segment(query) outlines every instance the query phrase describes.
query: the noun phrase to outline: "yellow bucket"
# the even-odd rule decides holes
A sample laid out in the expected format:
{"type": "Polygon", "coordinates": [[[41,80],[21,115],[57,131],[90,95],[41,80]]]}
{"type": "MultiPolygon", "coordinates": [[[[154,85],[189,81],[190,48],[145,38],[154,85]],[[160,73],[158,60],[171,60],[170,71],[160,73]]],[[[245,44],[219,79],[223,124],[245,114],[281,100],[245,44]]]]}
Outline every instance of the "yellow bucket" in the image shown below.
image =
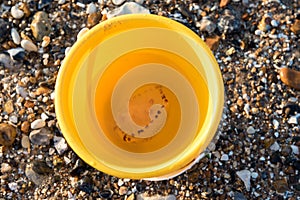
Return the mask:
{"type": "Polygon", "coordinates": [[[200,154],[205,150],[215,134],[219,124],[223,110],[224,92],[222,79],[218,65],[209,49],[197,35],[185,26],[168,18],[152,15],[131,14],[113,18],[101,23],[90,30],[78,41],[73,46],[63,62],[59,72],[56,84],[55,103],[57,117],[61,130],[69,145],[86,163],[103,172],[119,177],[135,179],[165,179],[183,172],[195,162],[200,154]]]}

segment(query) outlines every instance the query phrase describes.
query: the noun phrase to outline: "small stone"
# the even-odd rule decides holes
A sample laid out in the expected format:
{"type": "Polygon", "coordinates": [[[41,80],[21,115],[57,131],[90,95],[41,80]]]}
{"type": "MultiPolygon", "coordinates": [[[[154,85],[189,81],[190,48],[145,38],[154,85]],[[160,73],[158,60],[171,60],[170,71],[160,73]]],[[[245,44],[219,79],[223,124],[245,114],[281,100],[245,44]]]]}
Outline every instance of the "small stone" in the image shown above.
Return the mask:
{"type": "Polygon", "coordinates": [[[29,138],[31,142],[35,145],[47,145],[51,142],[50,141],[53,137],[53,135],[50,130],[46,128],[42,128],[42,129],[35,130],[30,133],[29,138]]]}
{"type": "Polygon", "coordinates": [[[227,56],[230,56],[236,52],[235,48],[233,47],[232,47],[228,49],[225,53],[227,56]]]}
{"type": "Polygon", "coordinates": [[[126,200],[134,200],[135,198],[135,196],[133,192],[126,200]]]}
{"type": "Polygon", "coordinates": [[[232,11],[228,9],[227,8],[221,16],[220,16],[218,21],[217,26],[220,32],[224,33],[225,34],[230,34],[236,32],[240,30],[241,22],[242,21],[238,16],[237,14],[232,11]]]}
{"type": "Polygon", "coordinates": [[[251,176],[254,180],[255,179],[258,177],[258,173],[256,172],[251,172],[251,176]]]}
{"type": "Polygon", "coordinates": [[[125,182],[121,179],[119,179],[118,182],[118,186],[122,186],[124,183],[125,182]]]}
{"type": "Polygon", "coordinates": [[[28,2],[24,2],[20,5],[19,9],[23,11],[25,15],[25,17],[29,17],[31,14],[30,8],[29,7],[27,3],[28,2]]]}
{"type": "Polygon", "coordinates": [[[5,123],[1,123],[0,126],[0,145],[9,146],[11,146],[15,140],[17,132],[16,133],[16,128],[11,125],[5,123]]]}
{"type": "Polygon", "coordinates": [[[62,5],[66,3],[66,0],[59,0],[58,3],[60,5],[62,5]]]}
{"type": "Polygon", "coordinates": [[[91,14],[97,12],[97,8],[95,4],[93,3],[89,3],[91,4],[88,4],[86,11],[87,14],[91,14]]]}
{"type": "Polygon", "coordinates": [[[7,101],[4,105],[4,112],[8,113],[6,114],[11,114],[14,110],[13,102],[14,101],[11,100],[7,101]]]}
{"type": "Polygon", "coordinates": [[[15,192],[19,191],[18,190],[18,184],[14,182],[8,184],[9,189],[15,192]]]}
{"type": "Polygon", "coordinates": [[[41,175],[45,175],[53,172],[53,169],[52,168],[48,166],[46,162],[42,160],[34,160],[32,163],[32,167],[33,171],[41,175]]]}
{"type": "Polygon", "coordinates": [[[279,151],[280,149],[280,145],[276,142],[274,142],[270,147],[271,150],[274,151],[279,151]]]}
{"type": "Polygon", "coordinates": [[[230,3],[230,0],[220,0],[219,6],[222,8],[226,6],[230,3]]]}
{"type": "Polygon", "coordinates": [[[34,18],[30,26],[34,37],[39,41],[41,41],[42,40],[44,36],[48,36],[51,32],[51,23],[46,12],[40,11],[36,13],[35,14],[33,18],[34,18]]]}
{"type": "Polygon", "coordinates": [[[0,170],[2,174],[11,172],[12,171],[12,167],[7,163],[2,163],[1,166],[1,170],[0,170]]]}
{"type": "Polygon", "coordinates": [[[200,22],[200,31],[206,32],[210,34],[214,32],[216,28],[217,27],[215,23],[210,20],[206,17],[204,17],[200,22]]]}
{"type": "Polygon", "coordinates": [[[234,194],[234,200],[247,200],[247,199],[242,193],[236,192],[234,194]]]}
{"type": "Polygon", "coordinates": [[[221,37],[217,36],[212,36],[214,37],[207,37],[205,41],[206,45],[213,51],[217,50],[218,49],[221,37]]]}
{"type": "Polygon", "coordinates": [[[109,19],[118,16],[126,14],[150,14],[150,10],[134,2],[127,2],[122,5],[123,6],[118,7],[113,10],[112,10],[107,13],[107,18],[109,19]]]}
{"type": "Polygon", "coordinates": [[[49,88],[41,86],[42,87],[37,88],[37,90],[33,93],[38,96],[41,95],[50,93],[51,91],[49,88]]]}
{"type": "Polygon", "coordinates": [[[19,9],[17,5],[13,6],[12,5],[11,11],[11,15],[14,16],[12,17],[16,19],[20,19],[24,16],[24,12],[23,11],[19,9]]]}
{"type": "Polygon", "coordinates": [[[12,28],[11,31],[11,35],[12,39],[15,44],[19,45],[21,41],[21,38],[19,34],[15,28],[12,28]]]}
{"type": "Polygon", "coordinates": [[[290,27],[292,28],[290,28],[293,33],[297,35],[300,34],[300,19],[296,19],[292,26],[290,27]]]}
{"type": "Polygon", "coordinates": [[[49,36],[44,36],[42,40],[42,44],[40,45],[44,48],[47,47],[50,43],[51,40],[49,36]]]}
{"type": "Polygon", "coordinates": [[[247,129],[247,133],[249,134],[253,134],[257,131],[252,127],[254,126],[249,126],[247,129]]]}
{"type": "Polygon", "coordinates": [[[17,124],[18,122],[18,116],[14,114],[10,116],[9,117],[9,121],[14,124],[17,124]]]}
{"type": "Polygon", "coordinates": [[[273,184],[278,194],[279,193],[281,194],[284,193],[289,190],[288,184],[286,180],[275,180],[273,184]]]}
{"type": "Polygon", "coordinates": [[[31,123],[31,129],[38,129],[43,127],[47,124],[46,123],[44,120],[41,119],[37,119],[31,123]]]}
{"type": "Polygon", "coordinates": [[[113,4],[118,6],[124,3],[126,0],[112,0],[112,2],[113,4]]]}
{"type": "Polygon", "coordinates": [[[291,116],[288,121],[289,124],[298,124],[300,119],[300,113],[294,116],[291,116]]]}
{"type": "Polygon", "coordinates": [[[298,155],[299,155],[299,147],[295,145],[291,145],[290,147],[291,147],[293,154],[298,155]]]}
{"type": "Polygon", "coordinates": [[[78,32],[77,36],[77,40],[79,40],[83,35],[89,31],[89,28],[85,27],[83,28],[78,32]]]}
{"type": "Polygon", "coordinates": [[[274,129],[278,129],[279,125],[279,122],[275,119],[273,119],[272,124],[273,122],[274,129]]]}
{"type": "Polygon", "coordinates": [[[10,25],[8,22],[1,18],[0,19],[0,41],[1,43],[4,39],[5,40],[9,33],[10,25]]]}
{"type": "Polygon", "coordinates": [[[37,47],[33,42],[29,40],[24,40],[24,38],[21,42],[21,47],[30,52],[33,51],[33,52],[37,52],[38,48],[37,47]]]}
{"type": "Polygon", "coordinates": [[[278,27],[279,26],[279,22],[276,20],[272,19],[271,21],[271,25],[274,27],[278,27]]]}
{"type": "Polygon", "coordinates": [[[22,135],[21,143],[22,147],[27,149],[30,148],[30,144],[29,137],[27,135],[23,134],[22,135]]]}
{"type": "Polygon", "coordinates": [[[229,160],[229,156],[226,154],[222,154],[221,158],[219,159],[222,161],[228,161],[229,160]]]}
{"type": "Polygon", "coordinates": [[[30,167],[26,167],[25,172],[26,177],[30,180],[35,184],[37,185],[41,185],[45,178],[46,177],[37,173],[30,167]]]}
{"type": "Polygon", "coordinates": [[[244,182],[245,187],[247,191],[250,191],[251,184],[250,182],[251,176],[251,172],[248,170],[243,170],[236,172],[237,176],[244,182]]]}
{"type": "Polygon", "coordinates": [[[128,190],[129,189],[125,186],[121,186],[119,189],[119,195],[122,195],[120,196],[127,194],[128,190]]]}
{"type": "Polygon", "coordinates": [[[24,121],[21,125],[21,131],[25,133],[28,133],[29,132],[30,124],[28,121],[24,121]]]}
{"type": "Polygon", "coordinates": [[[102,17],[100,12],[94,12],[96,13],[89,14],[87,20],[87,27],[90,28],[91,28],[97,24],[98,24],[101,19],[101,17],[102,17]]]}
{"type": "Polygon", "coordinates": [[[61,155],[67,150],[68,146],[64,138],[62,137],[60,137],[54,136],[53,140],[54,142],[54,146],[57,151],[59,155],[61,155]]]}

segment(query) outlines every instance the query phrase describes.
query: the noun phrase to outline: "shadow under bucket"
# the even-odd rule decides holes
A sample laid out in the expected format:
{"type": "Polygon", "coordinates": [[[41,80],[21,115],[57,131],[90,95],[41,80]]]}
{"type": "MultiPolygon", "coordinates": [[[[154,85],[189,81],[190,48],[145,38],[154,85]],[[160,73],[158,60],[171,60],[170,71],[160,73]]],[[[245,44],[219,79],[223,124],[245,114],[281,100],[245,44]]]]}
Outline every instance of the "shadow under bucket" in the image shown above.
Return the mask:
{"type": "Polygon", "coordinates": [[[74,45],[64,61],[59,72],[56,84],[55,103],[57,117],[61,130],[69,145],[86,163],[99,170],[108,174],[123,178],[156,180],[169,178],[183,172],[192,165],[206,148],[216,133],[222,115],[224,102],[224,91],[222,79],[218,65],[211,52],[202,40],[193,32],[182,24],[161,16],[133,14],[116,17],[101,23],[90,30],[78,41],[74,45]]]}

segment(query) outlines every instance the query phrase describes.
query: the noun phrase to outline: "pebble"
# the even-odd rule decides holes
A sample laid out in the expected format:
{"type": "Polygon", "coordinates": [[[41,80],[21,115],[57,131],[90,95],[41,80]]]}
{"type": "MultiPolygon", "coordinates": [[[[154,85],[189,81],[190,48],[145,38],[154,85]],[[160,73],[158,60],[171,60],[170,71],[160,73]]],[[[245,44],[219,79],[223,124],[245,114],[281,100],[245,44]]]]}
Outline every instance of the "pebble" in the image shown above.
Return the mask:
{"type": "Polygon", "coordinates": [[[293,33],[297,35],[300,34],[300,19],[296,19],[292,26],[290,27],[292,28],[290,28],[293,33]]]}
{"type": "Polygon", "coordinates": [[[1,42],[8,36],[9,32],[10,24],[1,18],[0,19],[0,42],[1,42]]]}
{"type": "Polygon", "coordinates": [[[89,14],[91,14],[97,12],[97,8],[95,4],[94,3],[90,3],[87,7],[86,9],[86,13],[89,14]]]}
{"type": "Polygon", "coordinates": [[[11,31],[11,35],[12,39],[15,44],[19,45],[21,41],[21,38],[18,32],[15,28],[12,28],[11,31]]]}
{"type": "Polygon", "coordinates": [[[226,6],[230,3],[230,0],[220,0],[219,6],[222,8],[226,6]]]}
{"type": "Polygon", "coordinates": [[[254,180],[255,179],[259,176],[257,172],[251,172],[251,176],[254,180]]]}
{"type": "Polygon", "coordinates": [[[51,32],[51,24],[47,13],[42,11],[38,11],[40,12],[36,12],[33,18],[33,20],[30,26],[32,31],[33,36],[39,41],[43,41],[42,40],[44,36],[48,36],[51,32]]]}
{"type": "Polygon", "coordinates": [[[21,47],[30,52],[33,51],[33,52],[37,52],[38,48],[37,47],[32,41],[28,40],[25,39],[24,41],[24,38],[21,42],[21,47]]]}
{"type": "Polygon", "coordinates": [[[293,154],[298,155],[299,155],[299,147],[295,145],[291,145],[290,147],[291,147],[293,154]]]}
{"type": "Polygon", "coordinates": [[[279,123],[276,119],[273,119],[272,121],[274,128],[274,129],[278,129],[280,124],[279,123]]]}
{"type": "Polygon", "coordinates": [[[98,24],[101,19],[101,17],[102,17],[100,12],[94,12],[96,13],[89,14],[87,20],[87,27],[90,28],[91,28],[97,24],[98,24]]]}
{"type": "Polygon", "coordinates": [[[237,171],[236,173],[237,175],[243,182],[247,191],[250,191],[251,184],[250,182],[251,176],[251,172],[248,170],[240,170],[242,171],[237,171]]]}
{"type": "Polygon", "coordinates": [[[62,137],[54,136],[53,140],[54,142],[54,146],[60,156],[61,155],[68,149],[68,146],[64,138],[62,137]]]}
{"type": "Polygon", "coordinates": [[[247,129],[247,133],[249,134],[253,134],[257,131],[252,127],[254,126],[249,126],[247,129]]]}
{"type": "Polygon", "coordinates": [[[289,124],[299,124],[300,117],[300,113],[298,114],[294,115],[296,116],[291,116],[288,121],[289,124]]]}
{"type": "Polygon", "coordinates": [[[20,6],[19,8],[24,12],[25,16],[25,17],[29,17],[31,14],[31,12],[27,2],[23,2],[20,6]]]}
{"type": "Polygon", "coordinates": [[[239,192],[235,192],[234,195],[234,200],[247,200],[247,199],[243,194],[239,192]]]}
{"type": "Polygon", "coordinates": [[[35,172],[32,168],[33,167],[26,167],[25,172],[26,177],[30,180],[36,185],[37,185],[37,186],[42,184],[45,179],[45,176],[43,175],[41,175],[35,172]]]}
{"type": "Polygon", "coordinates": [[[46,47],[50,44],[51,38],[49,36],[44,36],[42,40],[42,44],[40,45],[44,48],[46,47]]]}
{"type": "Polygon", "coordinates": [[[134,2],[127,2],[122,5],[123,6],[118,7],[113,10],[112,10],[107,13],[107,18],[109,19],[118,16],[126,14],[150,14],[150,10],[134,2]]]}
{"type": "Polygon", "coordinates": [[[15,192],[19,191],[18,190],[18,184],[14,182],[10,182],[12,183],[8,183],[8,185],[9,189],[15,192]]]}
{"type": "Polygon", "coordinates": [[[29,137],[27,135],[23,134],[22,135],[21,143],[22,147],[27,149],[30,148],[30,144],[29,137]]]}
{"type": "Polygon", "coordinates": [[[17,134],[16,129],[16,128],[9,124],[5,123],[1,123],[0,126],[0,145],[7,146],[11,146],[14,142],[17,134]]]}
{"type": "Polygon", "coordinates": [[[124,3],[126,0],[112,0],[112,2],[113,4],[118,6],[124,3]]]}
{"type": "Polygon", "coordinates": [[[216,51],[218,49],[220,42],[221,37],[217,36],[212,36],[214,37],[207,37],[205,41],[206,45],[213,51],[216,51]]]}
{"type": "Polygon", "coordinates": [[[14,114],[9,116],[9,121],[14,124],[17,124],[18,122],[18,116],[14,114]]]}
{"type": "Polygon", "coordinates": [[[19,9],[17,5],[13,6],[11,8],[11,15],[14,16],[12,17],[16,19],[20,19],[24,16],[24,12],[23,11],[19,9]]]}
{"type": "Polygon", "coordinates": [[[204,17],[200,22],[200,31],[206,32],[210,34],[214,32],[216,28],[217,27],[215,23],[208,19],[209,18],[204,17]]]}
{"type": "Polygon", "coordinates": [[[228,161],[229,160],[229,156],[226,154],[222,154],[221,158],[219,159],[222,161],[228,161]]]}
{"type": "Polygon", "coordinates": [[[285,68],[281,68],[279,74],[280,74],[280,78],[282,82],[291,87],[297,89],[295,90],[300,90],[300,71],[294,70],[295,69],[285,68]]]}
{"type": "Polygon", "coordinates": [[[23,123],[22,121],[21,127],[21,131],[25,133],[28,133],[29,132],[30,124],[28,121],[24,121],[23,123]]]}
{"type": "Polygon", "coordinates": [[[6,114],[10,114],[14,111],[14,107],[13,102],[14,101],[11,100],[7,101],[4,105],[4,112],[8,113],[6,114]]]}
{"type": "Polygon", "coordinates": [[[11,172],[12,171],[12,167],[7,163],[2,163],[1,166],[1,170],[0,170],[2,174],[11,172]]]}
{"type": "Polygon", "coordinates": [[[271,21],[271,25],[274,27],[278,27],[279,26],[279,22],[276,20],[272,19],[271,21]]]}
{"type": "Polygon", "coordinates": [[[281,194],[287,192],[285,191],[289,190],[288,184],[286,180],[284,179],[280,180],[273,181],[275,182],[273,184],[277,192],[277,193],[281,194]]]}
{"type": "Polygon", "coordinates": [[[53,134],[51,132],[48,128],[41,128],[43,129],[34,130],[31,132],[30,133],[29,138],[32,144],[37,145],[46,145],[50,144],[50,140],[53,138],[53,134]]]}
{"type": "Polygon", "coordinates": [[[274,151],[279,151],[280,149],[280,145],[276,142],[274,142],[270,147],[271,150],[274,151]]]}
{"type": "Polygon", "coordinates": [[[99,193],[100,198],[106,199],[110,199],[112,197],[113,193],[113,191],[111,190],[104,190],[99,193]]]}
{"type": "Polygon", "coordinates": [[[46,123],[44,120],[40,119],[38,119],[34,120],[31,124],[31,129],[38,129],[43,127],[47,124],[46,123]]]}
{"type": "Polygon", "coordinates": [[[269,15],[264,15],[259,23],[258,28],[260,30],[264,32],[265,32],[271,29],[271,26],[270,26],[272,19],[269,15]]]}

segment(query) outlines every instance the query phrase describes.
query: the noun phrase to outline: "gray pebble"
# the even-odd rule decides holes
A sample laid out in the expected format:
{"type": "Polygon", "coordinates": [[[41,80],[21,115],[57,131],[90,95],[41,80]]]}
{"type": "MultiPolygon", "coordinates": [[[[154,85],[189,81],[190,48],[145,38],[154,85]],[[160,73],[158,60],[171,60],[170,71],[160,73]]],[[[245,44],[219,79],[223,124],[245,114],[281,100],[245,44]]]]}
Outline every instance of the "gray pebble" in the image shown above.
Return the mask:
{"type": "Polygon", "coordinates": [[[41,185],[45,178],[46,177],[37,173],[30,167],[26,167],[25,172],[26,177],[30,180],[35,184],[37,185],[41,185]]]}
{"type": "Polygon", "coordinates": [[[29,138],[32,144],[37,145],[47,145],[49,144],[51,139],[53,138],[53,134],[51,132],[48,128],[43,128],[41,129],[35,130],[30,133],[29,138]]]}
{"type": "Polygon", "coordinates": [[[95,4],[94,3],[90,3],[87,7],[86,13],[89,14],[91,14],[97,12],[97,8],[95,4]]]}
{"type": "Polygon", "coordinates": [[[23,134],[22,136],[21,143],[22,147],[28,149],[30,147],[30,143],[29,138],[27,135],[23,134]]]}
{"type": "Polygon", "coordinates": [[[237,171],[236,173],[239,178],[243,181],[247,191],[250,191],[251,184],[250,186],[251,172],[248,170],[240,170],[242,171],[237,171]]]}
{"type": "Polygon", "coordinates": [[[9,55],[5,54],[1,53],[3,54],[0,54],[0,66],[1,64],[6,68],[12,68],[13,66],[13,62],[10,57],[9,55]]]}
{"type": "Polygon", "coordinates": [[[51,24],[47,13],[42,11],[38,11],[40,12],[35,13],[34,18],[30,26],[34,37],[39,41],[41,41],[42,40],[44,36],[48,36],[51,32],[51,24]]]}
{"type": "Polygon", "coordinates": [[[12,39],[15,44],[19,45],[21,41],[21,38],[18,32],[15,28],[12,28],[11,31],[11,35],[12,39]]]}
{"type": "Polygon", "coordinates": [[[228,161],[229,160],[229,156],[226,154],[222,154],[221,158],[219,159],[222,161],[228,161]]]}
{"type": "Polygon", "coordinates": [[[118,16],[126,14],[150,14],[150,10],[134,2],[126,2],[126,3],[119,7],[115,9],[110,11],[107,14],[107,18],[109,19],[118,16]]]}
{"type": "Polygon", "coordinates": [[[278,151],[280,149],[280,145],[276,142],[274,142],[270,147],[271,150],[274,151],[278,151]]]}
{"type": "Polygon", "coordinates": [[[54,146],[60,156],[62,154],[67,150],[68,146],[64,138],[62,137],[60,137],[54,136],[53,140],[54,142],[54,146]]]}

